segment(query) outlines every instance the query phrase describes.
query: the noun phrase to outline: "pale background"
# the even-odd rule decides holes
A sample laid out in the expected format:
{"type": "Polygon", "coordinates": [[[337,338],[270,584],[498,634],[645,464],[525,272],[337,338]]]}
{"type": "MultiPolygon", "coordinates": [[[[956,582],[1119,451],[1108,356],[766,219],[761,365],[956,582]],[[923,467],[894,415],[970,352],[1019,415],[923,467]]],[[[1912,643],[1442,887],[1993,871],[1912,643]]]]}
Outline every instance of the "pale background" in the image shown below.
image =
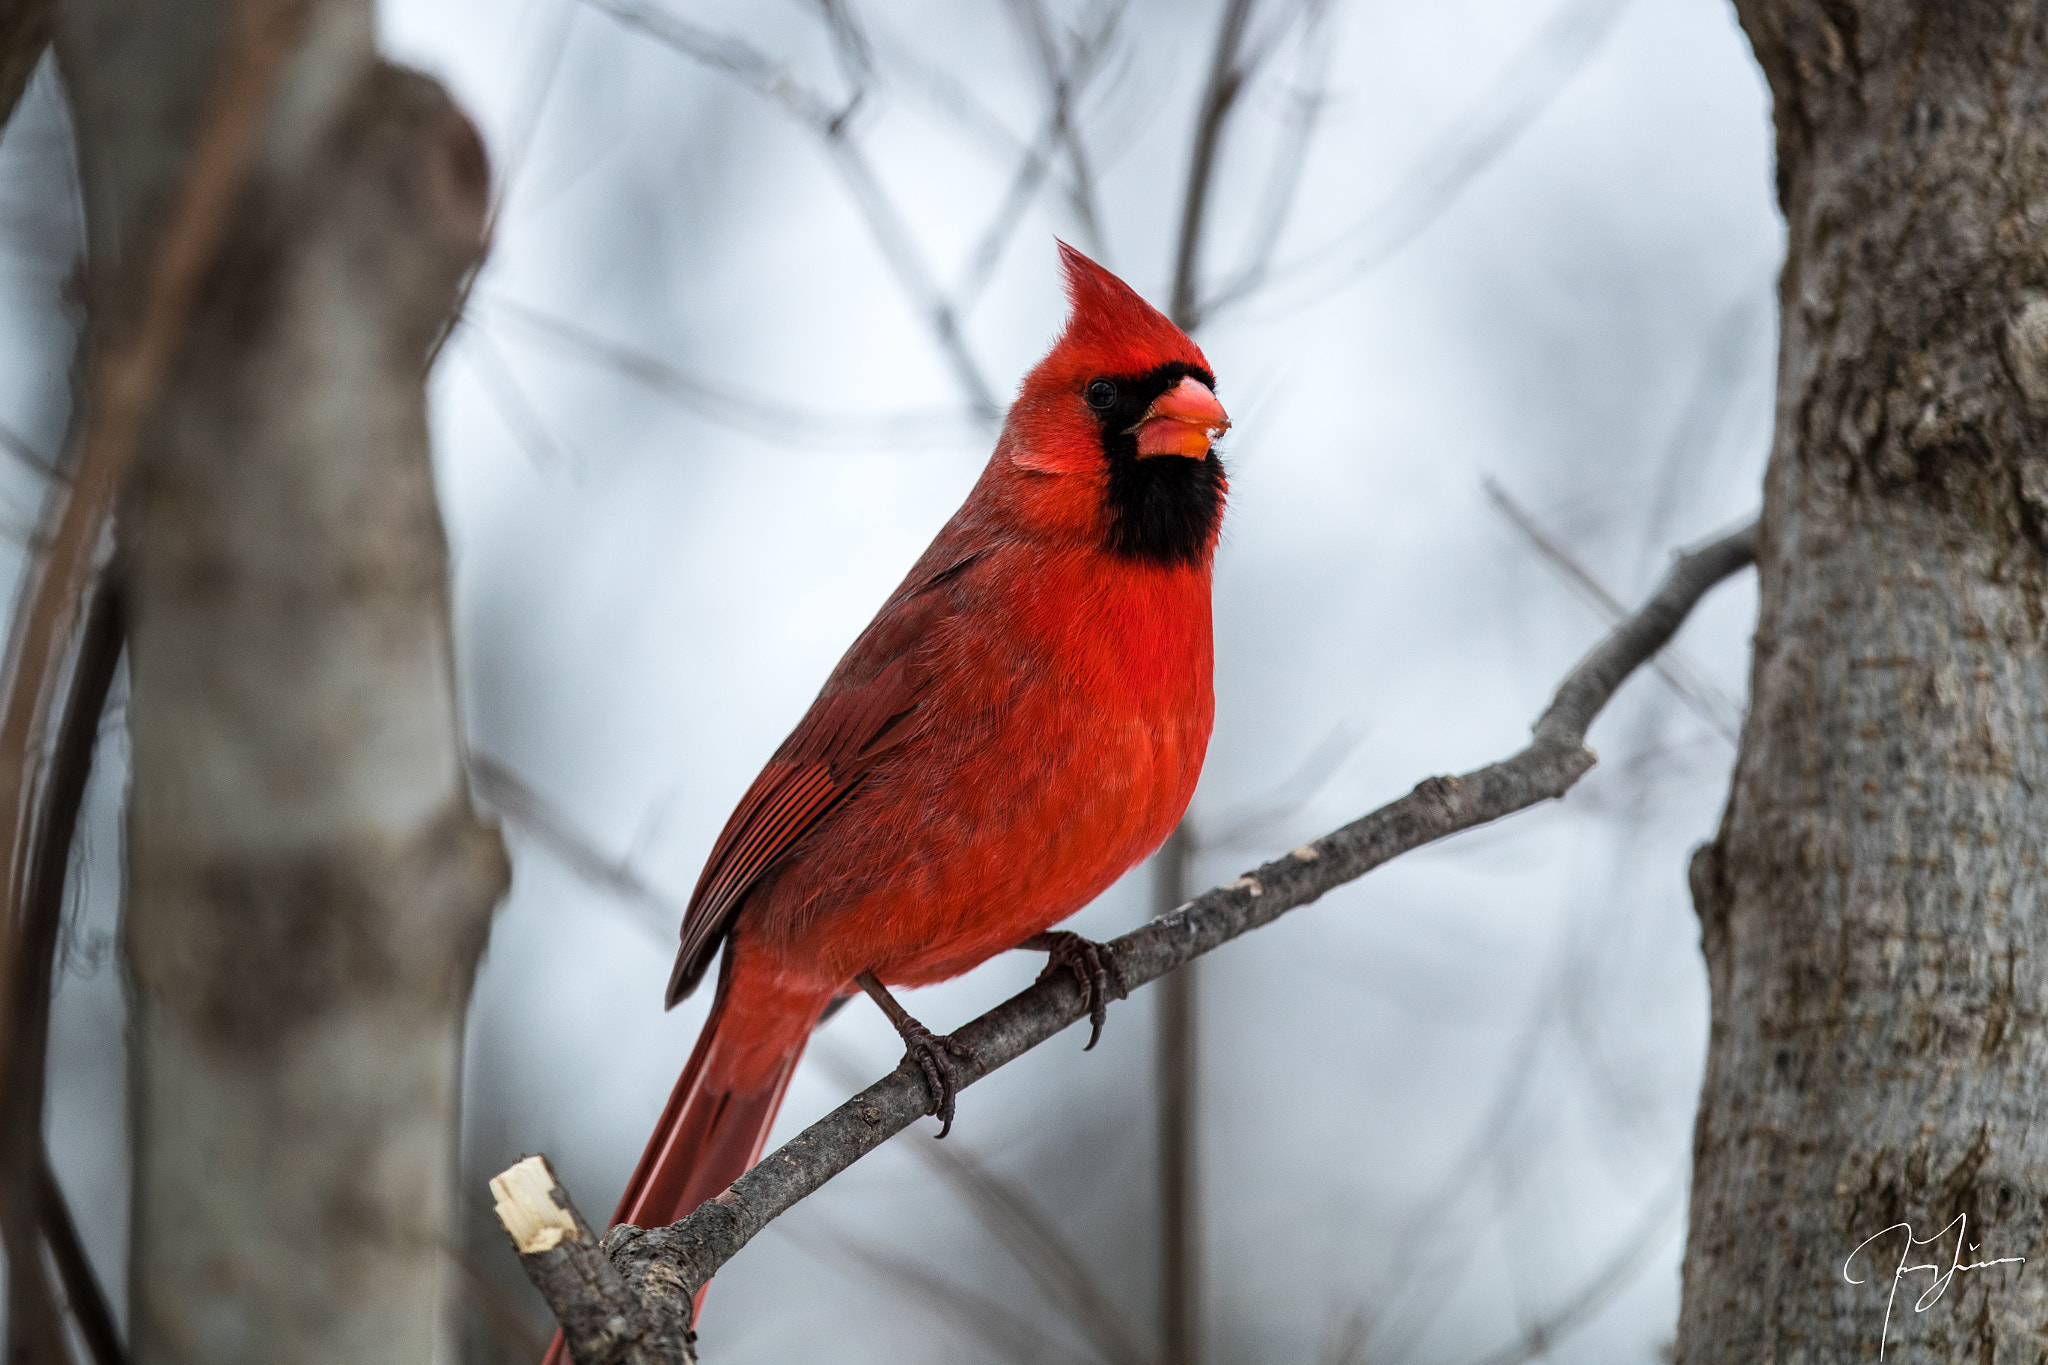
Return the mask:
{"type": "MultiPolygon", "coordinates": [[[[1779,238],[1765,92],[1725,0],[1333,0],[1316,29],[1284,0],[1268,0],[1253,29],[1287,28],[1225,139],[1204,276],[1228,279],[1257,238],[1262,189],[1312,91],[1317,122],[1275,261],[1310,263],[1206,321],[1200,333],[1230,412],[1231,503],[1216,578],[1218,724],[1193,818],[1216,832],[1287,788],[1292,809],[1197,863],[1204,886],[1356,816],[1423,778],[1506,755],[1605,622],[1488,498],[1489,476],[1624,601],[1646,594],[1670,551],[1749,515],[1768,439],[1779,238]]],[[[573,0],[386,0],[388,51],[445,79],[484,130],[504,196],[493,256],[434,376],[440,482],[454,554],[462,701],[473,746],[518,774],[585,837],[675,906],[732,804],[860,627],[969,487],[992,442],[821,142],[749,86],[573,0]],[[535,309],[698,382],[681,399],[535,323],[535,309]]],[[[1734,747],[1719,729],[1740,711],[1754,593],[1746,580],[1708,599],[1679,648],[1720,699],[1694,706],[1645,673],[1592,731],[1603,762],[1566,801],[1412,856],[1210,958],[1205,976],[1203,1125],[1211,1362],[1518,1360],[1532,1322],[1568,1329],[1542,1359],[1651,1362],[1673,1329],[1690,1125],[1705,1037],[1705,984],[1683,870],[1717,818],[1734,747]]],[[[544,1322],[484,1210],[483,1180],[522,1152],[547,1151],[588,1214],[606,1214],[700,1025],[708,992],[664,1015],[673,913],[603,888],[513,825],[514,889],[498,918],[472,1012],[462,1255],[502,1298],[466,1319],[470,1360],[517,1359],[503,1315],[544,1322]]],[[[904,1137],[786,1216],[720,1275],[701,1329],[708,1362],[1100,1359],[904,1137]],[[992,1313],[965,1311],[933,1277],[1014,1313],[1048,1338],[1030,1350],[999,1348],[992,1313]]],[[[1053,237],[1067,237],[1163,303],[1217,5],[1132,3],[1075,115],[1096,185],[1096,234],[1055,184],[1029,201],[964,329],[967,348],[1000,401],[1060,326],[1053,237]]],[[[879,74],[850,131],[934,278],[961,279],[1047,110],[1015,4],[868,0],[858,10],[879,74]],[[947,107],[963,91],[1010,140],[947,107]]],[[[964,1095],[953,1143],[1018,1184],[1061,1231],[1148,1351],[1158,1310],[1149,998],[1118,1005],[1094,1054],[1071,1032],[964,1095]]],[[[119,712],[94,787],[53,1037],[52,1153],[109,1285],[120,1285],[125,1226],[121,992],[112,936],[119,861],[119,712]]],[[[48,454],[61,445],[74,317],[63,291],[80,243],[61,105],[46,67],[0,145],[0,437],[48,454]]],[[[777,1141],[896,1063],[899,1043],[859,1001],[825,1027],[791,1090],[777,1141]]],[[[745,39],[836,100],[846,77],[810,4],[668,2],[668,12],[745,39]]],[[[1029,981],[1041,959],[1018,953],[905,1002],[934,1027],[955,1027],[1029,981]]],[[[0,518],[16,565],[40,483],[15,464],[0,470],[0,518]]],[[[1142,872],[1072,922],[1107,938],[1148,913],[1142,872]]],[[[1053,3],[1061,27],[1095,24],[1102,8],[1053,3]]]]}

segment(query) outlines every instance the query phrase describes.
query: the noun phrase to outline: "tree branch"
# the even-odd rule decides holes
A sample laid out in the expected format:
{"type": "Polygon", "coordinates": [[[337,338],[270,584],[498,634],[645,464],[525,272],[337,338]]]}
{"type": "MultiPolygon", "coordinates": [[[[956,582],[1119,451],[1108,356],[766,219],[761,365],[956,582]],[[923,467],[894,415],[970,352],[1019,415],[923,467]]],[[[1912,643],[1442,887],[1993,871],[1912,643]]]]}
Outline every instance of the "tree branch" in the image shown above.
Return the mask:
{"type": "Polygon", "coordinates": [[[934,446],[965,440],[979,430],[979,420],[970,409],[924,409],[898,413],[842,414],[806,409],[722,385],[634,347],[606,337],[576,323],[488,291],[472,298],[469,325],[510,323],[597,366],[605,368],[692,413],[741,432],[773,440],[816,448],[901,451],[905,445],[934,446]]]}
{"type": "MultiPolygon", "coordinates": [[[[1596,761],[1584,742],[1588,726],[1624,680],[1664,645],[1705,592],[1754,560],[1756,528],[1752,525],[1679,558],[1653,599],[1614,629],[1568,676],[1535,724],[1531,743],[1509,758],[1462,775],[1428,778],[1407,795],[1224,886],[1216,888],[1113,943],[1131,987],[1145,984],[1406,852],[1564,794],[1596,761]]],[[[743,1174],[728,1190],[665,1229],[613,1228],[603,1248],[621,1282],[597,1284],[594,1271],[570,1278],[523,1254],[530,1276],[564,1324],[609,1314],[645,1313],[669,1332],[687,1320],[689,1302],[714,1273],[774,1219],[933,1108],[931,1097],[915,1067],[903,1064],[743,1174]]],[[[1084,995],[1070,977],[1054,976],[1043,980],[954,1033],[973,1053],[958,1064],[963,1089],[1054,1036],[1086,1014],[1084,995]]]]}
{"type": "Polygon", "coordinates": [[[1198,314],[1200,249],[1210,187],[1220,149],[1223,127],[1249,72],[1239,63],[1239,52],[1254,0],[1228,0],[1219,27],[1210,73],[1198,115],[1176,253],[1176,260],[1169,314],[1183,329],[1192,329],[1198,314]]]}
{"type": "MultiPolygon", "coordinates": [[[[1483,480],[1483,489],[1494,506],[1542,557],[1549,562],[1613,623],[1626,615],[1626,607],[1554,536],[1550,534],[1491,476],[1483,480]]],[[[1684,702],[1713,730],[1732,745],[1739,742],[1742,709],[1688,663],[1676,650],[1671,656],[1652,660],[1650,666],[1680,700],[1684,702]]]]}
{"type": "MultiPolygon", "coordinates": [[[[817,135],[898,281],[927,323],[977,416],[992,421],[1005,409],[965,343],[955,305],[938,286],[903,215],[882,186],[864,152],[850,135],[853,117],[866,98],[867,87],[857,82],[847,102],[837,106],[801,83],[784,66],[741,39],[708,29],[633,0],[582,0],[616,20],[692,58],[741,80],[817,135]]],[[[855,41],[843,10],[827,5],[825,17],[846,71],[864,80],[869,75],[864,40],[855,41]]]]}
{"type": "Polygon", "coordinates": [[[562,1189],[544,1156],[526,1157],[490,1182],[498,1219],[511,1238],[522,1266],[556,1315],[573,1359],[580,1365],[687,1365],[695,1360],[688,1312],[675,1312],[675,1304],[659,1305],[632,1295],[590,1227],[562,1189]]]}
{"type": "Polygon", "coordinates": [[[1339,234],[1284,264],[1239,274],[1213,297],[1198,301],[1197,317],[1214,314],[1268,288],[1311,277],[1325,266],[1335,267],[1322,288],[1362,276],[1411,242],[1459,200],[1465,190],[1532,126],[1602,44],[1628,0],[1580,0],[1563,8],[1506,68],[1501,77],[1416,160],[1417,169],[1407,185],[1367,211],[1339,234]]]}

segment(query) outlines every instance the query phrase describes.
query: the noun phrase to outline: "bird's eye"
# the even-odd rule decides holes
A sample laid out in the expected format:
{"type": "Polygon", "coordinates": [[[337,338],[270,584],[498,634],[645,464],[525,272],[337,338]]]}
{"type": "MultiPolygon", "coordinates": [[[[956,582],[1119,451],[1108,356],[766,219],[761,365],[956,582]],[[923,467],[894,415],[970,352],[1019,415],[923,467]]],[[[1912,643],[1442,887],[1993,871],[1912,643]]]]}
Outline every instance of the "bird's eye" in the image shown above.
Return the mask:
{"type": "Polygon", "coordinates": [[[1104,410],[1113,405],[1117,397],[1117,386],[1107,379],[1096,379],[1089,384],[1085,391],[1085,399],[1090,406],[1098,410],[1104,410]]]}

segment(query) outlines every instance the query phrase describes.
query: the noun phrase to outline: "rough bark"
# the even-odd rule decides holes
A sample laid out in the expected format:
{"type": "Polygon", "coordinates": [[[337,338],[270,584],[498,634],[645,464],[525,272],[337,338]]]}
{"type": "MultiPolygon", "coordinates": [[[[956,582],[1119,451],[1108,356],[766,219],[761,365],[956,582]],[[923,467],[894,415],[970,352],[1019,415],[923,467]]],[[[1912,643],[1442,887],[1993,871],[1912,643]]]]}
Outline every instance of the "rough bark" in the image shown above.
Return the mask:
{"type": "Polygon", "coordinates": [[[694,1337],[685,1314],[653,1308],[626,1284],[594,1232],[565,1193],[545,1157],[527,1157],[490,1181],[496,1214],[512,1241],[524,1269],[558,1315],[564,1342],[575,1365],[695,1365],[694,1337]]]}
{"type": "Polygon", "coordinates": [[[2048,572],[2048,18],[2039,4],[1980,0],[1736,0],[1774,96],[1781,198],[1788,227],[1777,423],[1759,542],[1761,596],[1751,703],[1724,825],[1692,869],[1714,1015],[1700,1112],[1679,1340],[1684,1361],[2003,1361],[2048,1359],[2048,1126],[2039,1123],[2048,1037],[2048,902],[2043,893],[2041,834],[2048,826],[2048,572]],[[1901,1260],[1918,1266],[2033,1258],[1936,1279],[1936,1269],[1897,1275],[1901,1260]]]}
{"type": "Polygon", "coordinates": [[[130,614],[132,784],[125,951],[132,984],[134,1200],[130,1277],[132,1357],[137,1361],[429,1361],[441,1332],[464,1005],[505,866],[496,838],[469,814],[452,693],[445,552],[428,459],[422,360],[479,248],[488,176],[476,132],[430,80],[379,63],[367,0],[156,5],[127,0],[67,0],[57,37],[79,132],[96,312],[117,317],[150,253],[152,225],[173,192],[238,23],[295,9],[297,41],[270,102],[248,179],[135,468],[122,513],[116,566],[130,614]]]}

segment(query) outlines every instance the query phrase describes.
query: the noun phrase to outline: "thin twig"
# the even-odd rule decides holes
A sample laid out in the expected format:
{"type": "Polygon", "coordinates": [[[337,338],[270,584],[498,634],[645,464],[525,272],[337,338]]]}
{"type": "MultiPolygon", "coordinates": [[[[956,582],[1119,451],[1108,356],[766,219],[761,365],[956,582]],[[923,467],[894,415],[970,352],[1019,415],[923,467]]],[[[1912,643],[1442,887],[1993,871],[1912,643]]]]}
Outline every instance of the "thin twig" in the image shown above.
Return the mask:
{"type": "Polygon", "coordinates": [[[1467,1365],[1522,1365],[1548,1355],[1561,1340],[1593,1318],[1648,1265],[1662,1238],[1670,1232],[1683,1211],[1687,1172],[1681,1170],[1650,1203],[1615,1253],[1586,1283],[1561,1306],[1521,1331],[1516,1341],[1472,1360],[1467,1365]]]}
{"type": "Polygon", "coordinates": [[[1325,265],[1336,264],[1351,279],[1359,278],[1411,242],[1455,204],[1467,188],[1531,127],[1600,46],[1628,0],[1577,0],[1563,9],[1507,66],[1505,75],[1487,85],[1487,93],[1415,159],[1416,170],[1408,182],[1335,236],[1284,265],[1240,277],[1201,304],[1196,316],[1211,315],[1274,285],[1301,279],[1325,265]]]}
{"type": "Polygon", "coordinates": [[[561,0],[561,18],[557,29],[542,47],[540,74],[534,82],[534,93],[526,103],[522,124],[508,140],[509,151],[497,176],[481,233],[483,247],[462,274],[453,306],[448,310],[427,350],[423,370],[430,374],[457,327],[465,320],[470,301],[486,262],[490,259],[504,208],[538,132],[541,116],[559,73],[579,0],[561,0]]]}
{"type": "MultiPolygon", "coordinates": [[[[11,1247],[41,1242],[60,1278],[63,1296],[97,1365],[119,1365],[124,1355],[109,1306],[83,1248],[50,1166],[43,1133],[45,1074],[50,1001],[74,837],[100,735],[100,723],[125,644],[125,621],[117,588],[102,578],[94,584],[62,701],[56,739],[39,782],[32,853],[23,900],[12,934],[16,947],[9,1001],[13,1012],[5,1152],[10,1193],[11,1247]]],[[[9,1257],[8,1274],[18,1282],[13,1301],[54,1302],[41,1254],[9,1257]]]]}
{"type": "Polygon", "coordinates": [[[1031,1365],[1063,1360],[1072,1365],[1095,1365],[1097,1358],[1064,1346],[1029,1317],[993,1298],[957,1284],[907,1258],[875,1245],[839,1235],[792,1234],[794,1240],[817,1255],[827,1256],[871,1278],[897,1294],[921,1302],[936,1315],[978,1339],[996,1356],[1031,1365]]]}
{"type": "Polygon", "coordinates": [[[533,406],[517,376],[491,335],[470,322],[471,345],[466,356],[504,423],[540,473],[558,472],[575,466],[580,462],[533,406]]]}
{"type": "Polygon", "coordinates": [[[44,1242],[58,1273],[66,1301],[93,1365],[126,1365],[127,1355],[106,1296],[91,1263],[53,1171],[38,1143],[41,1159],[37,1179],[37,1216],[44,1242]]]}
{"type": "MultiPolygon", "coordinates": [[[[1138,1347],[1136,1334],[1077,1252],[1029,1196],[1028,1192],[989,1169],[973,1152],[955,1140],[943,1142],[921,1134],[911,1150],[954,1190],[983,1227],[1024,1269],[1068,1323],[1093,1345],[1100,1359],[1120,1365],[1145,1365],[1147,1354],[1138,1347]]],[[[813,1051],[838,1083],[857,1087],[862,1079],[847,1057],[835,1049],[820,1047],[813,1051]]]]}
{"type": "Polygon", "coordinates": [[[1247,845],[1270,837],[1276,827],[1299,812],[1342,767],[1359,746],[1362,737],[1347,720],[1340,722],[1322,738],[1289,776],[1265,794],[1218,816],[1192,823],[1191,842],[1196,850],[1217,850],[1247,845]]]}
{"type": "Polygon", "coordinates": [[[61,480],[65,477],[54,460],[42,453],[28,439],[4,424],[0,424],[0,447],[35,473],[49,479],[61,480]]]}
{"type": "MultiPolygon", "coordinates": [[[[235,39],[141,286],[138,304],[124,316],[106,316],[99,323],[103,342],[90,367],[90,405],[70,485],[56,491],[44,552],[33,565],[7,649],[5,706],[0,711],[0,828],[8,839],[6,893],[17,907],[26,887],[39,745],[34,737],[52,720],[53,691],[95,567],[106,517],[221,241],[271,89],[303,19],[305,7],[244,0],[235,39]]],[[[0,957],[11,956],[12,943],[0,944],[0,957]]]]}
{"type": "MultiPolygon", "coordinates": [[[[1482,483],[1489,500],[1533,548],[1601,611],[1611,625],[1628,614],[1620,601],[1554,536],[1550,534],[1508,494],[1499,481],[1489,476],[1482,483]]],[[[1668,687],[1713,730],[1731,744],[1739,743],[1741,709],[1675,650],[1650,662],[1653,670],[1668,687]]]]}
{"type": "MultiPolygon", "coordinates": [[[[1009,6],[1036,57],[1050,107],[1061,116],[1056,118],[1058,142],[1065,148],[1073,177],[1068,198],[1090,252],[1099,254],[1104,246],[1091,163],[1076,120],[1070,117],[1085,80],[1075,73],[1091,40],[1077,35],[1073,53],[1063,60],[1044,0],[1010,0],[1009,6]]],[[[1121,2],[1109,8],[1104,34],[1114,31],[1125,6],[1121,2]]]]}
{"type": "Polygon", "coordinates": [[[562,317],[492,293],[472,299],[472,326],[479,312],[493,324],[509,323],[608,370],[693,413],[739,431],[777,441],[819,448],[901,451],[906,445],[945,445],[965,440],[981,431],[980,421],[964,409],[914,411],[897,414],[830,414],[797,407],[757,395],[738,392],[562,317]]]}
{"type": "Polygon", "coordinates": [[[635,918],[661,942],[672,947],[684,907],[646,882],[625,859],[613,859],[601,852],[595,842],[576,829],[571,819],[516,773],[490,755],[471,750],[466,765],[479,803],[506,819],[548,849],[572,871],[633,907],[635,918]]]}
{"type": "Polygon", "coordinates": [[[1219,26],[1211,68],[1198,112],[1178,236],[1169,314],[1184,329],[1192,330],[1198,319],[1200,254],[1210,190],[1220,150],[1223,128],[1249,73],[1239,62],[1239,51],[1255,0],[1227,0],[1219,26]]]}
{"type": "MultiPolygon", "coordinates": [[[[886,192],[863,151],[850,135],[854,115],[866,97],[865,86],[858,86],[845,104],[835,105],[800,82],[786,67],[743,40],[684,20],[656,6],[625,0],[582,0],[625,25],[689,57],[741,80],[815,134],[867,223],[884,258],[927,323],[976,414],[987,422],[1000,417],[1004,408],[965,343],[955,306],[938,286],[903,215],[886,192]]],[[[832,27],[836,39],[842,28],[832,27]]]]}
{"type": "MultiPolygon", "coordinates": [[[[1585,745],[1586,729],[1625,679],[1666,643],[1705,592],[1755,559],[1755,525],[1680,557],[1651,601],[1612,631],[1563,682],[1523,751],[1465,775],[1428,778],[1409,794],[1222,887],[1218,887],[1113,943],[1130,986],[1144,985],[1411,850],[1565,794],[1596,761],[1585,745]]],[[[829,1114],[742,1175],[730,1188],[674,1225],[654,1230],[617,1226],[604,1238],[606,1251],[639,1308],[680,1321],[697,1289],[774,1219],[932,1108],[932,1098],[917,1068],[906,1063],[829,1114]]],[[[971,1054],[956,1064],[963,1089],[1085,1017],[1087,1001],[1074,980],[1055,974],[953,1033],[971,1054]]],[[[590,1306],[534,1275],[557,1315],[589,1313],[590,1306]]]]}
{"type": "MultiPolygon", "coordinates": [[[[1026,218],[1026,211],[1050,171],[1052,158],[1060,146],[1075,147],[1073,106],[1100,68],[1101,59],[1111,44],[1125,5],[1118,3],[1101,6],[1096,22],[1077,37],[1072,57],[1063,65],[1056,65],[1051,74],[1050,106],[1044,127],[1022,156],[1010,186],[983,233],[953,293],[956,307],[964,312],[976,302],[992,277],[1005,247],[1026,218]]],[[[1086,225],[1091,241],[1096,234],[1092,222],[1086,225]]]]}
{"type": "MultiPolygon", "coordinates": [[[[1320,124],[1327,98],[1327,67],[1333,44],[1325,40],[1323,25],[1328,7],[1327,0],[1309,0],[1304,9],[1300,46],[1302,66],[1310,73],[1305,88],[1286,90],[1283,138],[1278,155],[1273,157],[1253,220],[1254,224],[1242,265],[1218,291],[1219,297],[1229,297],[1266,275],[1290,217],[1307,162],[1309,147],[1320,124]]],[[[1197,324],[1212,305],[1199,300],[1193,316],[1197,324]]]]}

